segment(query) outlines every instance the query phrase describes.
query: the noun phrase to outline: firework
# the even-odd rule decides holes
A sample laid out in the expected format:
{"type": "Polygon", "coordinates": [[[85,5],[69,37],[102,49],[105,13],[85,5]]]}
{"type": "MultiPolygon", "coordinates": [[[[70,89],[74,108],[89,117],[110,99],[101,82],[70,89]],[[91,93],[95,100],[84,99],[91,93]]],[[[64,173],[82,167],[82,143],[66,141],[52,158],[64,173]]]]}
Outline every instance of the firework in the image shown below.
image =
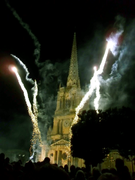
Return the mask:
{"type": "Polygon", "coordinates": [[[32,112],[32,107],[28,96],[28,92],[27,92],[26,88],[25,88],[20,76],[19,75],[17,71],[17,68],[16,67],[12,67],[12,69],[14,72],[17,78],[19,84],[23,92],[24,96],[28,111],[28,113],[31,119],[33,126],[33,131],[31,143],[31,150],[32,148],[34,152],[36,150],[34,149],[36,144],[40,144],[42,143],[40,131],[38,127],[37,114],[38,116],[37,104],[36,100],[37,92],[38,92],[36,80],[35,82],[33,100],[33,110],[32,112]]]}

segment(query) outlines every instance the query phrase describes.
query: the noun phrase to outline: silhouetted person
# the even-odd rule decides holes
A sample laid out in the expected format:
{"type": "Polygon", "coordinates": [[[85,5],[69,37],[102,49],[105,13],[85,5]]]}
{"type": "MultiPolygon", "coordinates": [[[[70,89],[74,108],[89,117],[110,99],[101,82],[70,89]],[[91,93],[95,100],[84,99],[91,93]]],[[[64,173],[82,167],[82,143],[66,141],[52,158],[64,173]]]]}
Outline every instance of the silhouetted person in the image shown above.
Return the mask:
{"type": "Polygon", "coordinates": [[[33,163],[31,162],[33,161],[30,161],[26,163],[24,169],[25,179],[28,180],[26,179],[30,180],[28,179],[34,179],[35,177],[35,168],[33,163]]]}
{"type": "Polygon", "coordinates": [[[82,170],[78,170],[75,175],[75,178],[73,179],[78,180],[86,180],[85,175],[85,174],[82,170]]]}
{"type": "Polygon", "coordinates": [[[111,173],[115,175],[117,175],[117,170],[115,168],[111,168],[110,170],[110,174],[111,173]]]}
{"type": "Polygon", "coordinates": [[[75,166],[73,165],[71,165],[70,167],[70,171],[69,175],[70,173],[70,178],[73,179],[75,178],[76,170],[75,166]]]}
{"type": "Polygon", "coordinates": [[[111,172],[108,170],[110,169],[104,168],[106,169],[102,169],[101,172],[102,174],[111,172]]]}
{"type": "Polygon", "coordinates": [[[132,180],[135,180],[135,172],[133,172],[132,175],[132,180]]]}
{"type": "Polygon", "coordinates": [[[9,164],[10,162],[10,160],[7,156],[4,161],[5,164],[9,164]]]}
{"type": "Polygon", "coordinates": [[[69,175],[68,165],[66,165],[68,164],[64,165],[64,169],[69,175]]]}
{"type": "Polygon", "coordinates": [[[5,154],[3,153],[1,153],[0,156],[0,166],[2,166],[4,162],[5,158],[5,154]]]}
{"type": "Polygon", "coordinates": [[[115,162],[115,166],[118,172],[123,170],[124,165],[124,161],[122,159],[118,158],[117,158],[115,162]]]}
{"type": "Polygon", "coordinates": [[[89,176],[89,180],[97,180],[101,174],[98,168],[96,167],[95,166],[92,170],[92,173],[90,177],[89,176]]]}
{"type": "Polygon", "coordinates": [[[124,161],[122,159],[118,158],[117,160],[116,158],[115,164],[117,171],[117,176],[118,176],[120,180],[131,180],[130,174],[127,166],[124,166],[124,161]]]}
{"type": "Polygon", "coordinates": [[[103,174],[99,176],[98,180],[119,180],[118,176],[115,175],[111,173],[103,173],[103,174]]]}
{"type": "Polygon", "coordinates": [[[61,180],[70,180],[70,178],[67,172],[65,172],[65,170],[61,168],[49,163],[46,163],[38,169],[36,173],[37,175],[37,179],[53,180],[58,180],[56,179],[61,180]]]}
{"type": "Polygon", "coordinates": [[[124,178],[127,180],[131,180],[131,178],[128,167],[126,166],[124,166],[123,169],[124,174],[124,178]]]}
{"type": "Polygon", "coordinates": [[[46,164],[50,164],[50,158],[49,157],[45,157],[43,161],[41,163],[40,161],[40,166],[44,166],[46,164]]]}
{"type": "Polygon", "coordinates": [[[50,158],[49,157],[45,157],[44,162],[45,163],[50,163],[50,158]]]}
{"type": "Polygon", "coordinates": [[[93,176],[95,180],[97,180],[101,174],[98,168],[94,167],[92,171],[92,176],[93,176]]]}
{"type": "Polygon", "coordinates": [[[59,168],[64,169],[62,165],[60,165],[59,168]]]}

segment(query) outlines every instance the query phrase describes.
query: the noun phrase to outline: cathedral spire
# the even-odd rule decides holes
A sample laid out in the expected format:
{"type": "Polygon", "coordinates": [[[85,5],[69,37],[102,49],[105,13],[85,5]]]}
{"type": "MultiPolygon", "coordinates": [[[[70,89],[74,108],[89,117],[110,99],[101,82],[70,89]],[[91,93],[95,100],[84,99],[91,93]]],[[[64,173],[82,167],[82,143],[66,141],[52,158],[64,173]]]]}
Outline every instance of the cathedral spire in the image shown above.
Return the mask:
{"type": "Polygon", "coordinates": [[[72,48],[71,57],[69,70],[69,74],[67,80],[67,87],[72,88],[70,87],[77,86],[75,87],[80,88],[80,81],[78,71],[78,65],[77,56],[77,52],[76,37],[76,33],[74,33],[73,43],[72,48]]]}

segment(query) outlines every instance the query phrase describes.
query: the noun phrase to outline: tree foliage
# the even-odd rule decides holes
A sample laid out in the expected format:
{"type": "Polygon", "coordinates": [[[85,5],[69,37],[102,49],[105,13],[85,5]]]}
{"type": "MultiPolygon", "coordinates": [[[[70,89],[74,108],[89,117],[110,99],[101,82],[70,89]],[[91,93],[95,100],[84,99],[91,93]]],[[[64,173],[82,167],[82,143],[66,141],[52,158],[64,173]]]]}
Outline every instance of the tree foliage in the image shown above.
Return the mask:
{"type": "Polygon", "coordinates": [[[71,151],[73,156],[81,158],[88,162],[94,166],[95,166],[99,163],[102,162],[108,152],[108,149],[104,147],[104,144],[102,140],[101,131],[102,127],[101,129],[100,115],[101,113],[100,111],[98,115],[95,110],[90,110],[88,111],[83,111],[81,115],[79,115],[79,122],[72,127],[72,131],[73,135],[71,139],[71,151]]]}
{"type": "Polygon", "coordinates": [[[95,110],[83,111],[79,116],[79,120],[77,124],[73,125],[72,129],[72,133],[73,135],[71,139],[71,151],[73,156],[81,158],[88,162],[89,164],[96,165],[102,162],[108,153],[112,150],[118,150],[121,155],[126,158],[128,158],[130,154],[131,156],[135,155],[135,150],[134,129],[134,111],[129,108],[125,107],[124,107],[117,109],[118,108],[109,109],[103,112],[101,111],[97,114],[95,110]]]}
{"type": "Polygon", "coordinates": [[[107,142],[105,142],[106,146],[110,148],[109,149],[113,150],[114,148],[115,150],[117,149],[122,156],[126,158],[128,158],[130,154],[131,156],[135,155],[135,150],[134,131],[134,111],[131,109],[127,107],[123,107],[118,109],[117,108],[106,110],[108,111],[102,112],[102,123],[106,129],[104,131],[104,138],[106,135],[107,139],[107,142]]]}

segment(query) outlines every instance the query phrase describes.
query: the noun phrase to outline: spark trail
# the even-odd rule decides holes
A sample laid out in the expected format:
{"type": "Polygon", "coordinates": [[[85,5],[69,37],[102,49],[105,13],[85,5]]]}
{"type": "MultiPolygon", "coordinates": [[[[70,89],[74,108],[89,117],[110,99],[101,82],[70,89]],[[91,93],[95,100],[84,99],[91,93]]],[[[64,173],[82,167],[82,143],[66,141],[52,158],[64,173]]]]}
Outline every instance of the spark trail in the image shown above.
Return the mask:
{"type": "Polygon", "coordinates": [[[108,42],[106,50],[103,58],[99,69],[96,74],[97,74],[96,83],[96,98],[94,100],[94,105],[95,109],[97,112],[98,113],[99,104],[100,94],[100,83],[98,79],[98,75],[99,75],[103,73],[103,71],[105,64],[106,60],[109,50],[110,48],[110,50],[114,56],[116,56],[118,52],[117,47],[118,47],[119,39],[119,38],[123,32],[122,28],[121,30],[120,30],[115,33],[112,32],[107,40],[108,42]]]}
{"type": "MultiPolygon", "coordinates": [[[[26,80],[32,83],[33,86],[34,84],[33,91],[33,107],[31,108],[31,106],[30,101],[29,101],[27,92],[19,76],[19,75],[15,69],[14,70],[15,73],[18,78],[18,83],[19,81],[22,89],[25,93],[24,94],[26,103],[28,108],[28,112],[31,118],[33,125],[33,134],[31,142],[31,149],[35,150],[36,149],[35,146],[37,140],[39,139],[40,143],[41,141],[41,137],[40,132],[38,126],[38,113],[37,102],[36,98],[38,93],[38,88],[36,80],[35,83],[31,78],[27,77],[29,76],[29,72],[27,68],[23,62],[18,58],[15,55],[11,54],[11,56],[15,58],[20,64],[22,66],[26,73],[26,80]],[[32,113],[32,109],[33,108],[33,111],[32,113]]],[[[5,0],[5,2],[7,6],[10,10],[15,18],[19,21],[20,25],[26,30],[32,39],[34,43],[35,47],[34,51],[35,61],[36,64],[39,68],[40,64],[39,62],[40,54],[40,44],[37,38],[31,30],[28,24],[24,22],[20,16],[18,14],[14,8],[9,4],[8,0],[5,0]]]]}
{"type": "Polygon", "coordinates": [[[98,104],[100,97],[100,84],[98,79],[98,75],[102,74],[103,72],[103,71],[107,57],[109,50],[109,49],[111,45],[108,41],[108,43],[105,51],[105,53],[102,60],[99,68],[97,72],[97,70],[95,70],[95,84],[96,94],[96,98],[94,100],[94,105],[95,109],[97,112],[98,114],[98,110],[99,104],[98,104]]]}
{"type": "MultiPolygon", "coordinates": [[[[31,118],[33,125],[33,134],[31,142],[31,149],[35,150],[37,145],[36,146],[36,142],[39,138],[40,143],[41,141],[41,137],[40,132],[38,126],[38,113],[37,102],[36,98],[38,93],[38,88],[36,80],[35,83],[31,78],[27,77],[29,76],[29,72],[27,68],[23,62],[18,58],[15,55],[11,54],[11,56],[15,58],[20,64],[22,66],[26,73],[26,80],[32,83],[33,86],[34,84],[33,91],[33,105],[32,109],[31,106],[30,101],[29,101],[27,92],[19,76],[19,75],[16,70],[14,71],[16,75],[18,78],[18,83],[19,81],[22,89],[23,90],[24,90],[25,94],[24,92],[25,99],[28,109],[29,114],[31,118]]],[[[34,43],[35,49],[34,48],[35,63],[39,68],[40,66],[39,60],[40,56],[40,46],[41,46],[37,38],[31,30],[28,24],[24,22],[20,16],[18,14],[14,8],[9,4],[8,0],[5,0],[5,2],[7,6],[10,10],[15,18],[19,21],[20,25],[27,31],[34,43]]]]}
{"type": "Polygon", "coordinates": [[[118,43],[118,39],[123,32],[123,30],[122,30],[118,32],[114,34],[115,33],[111,33],[111,34],[107,40],[108,41],[106,49],[99,68],[98,71],[96,67],[94,67],[94,74],[91,80],[90,81],[89,91],[88,91],[82,99],[80,103],[76,109],[75,110],[75,116],[73,120],[70,128],[69,135],[70,140],[69,143],[69,147],[71,147],[71,143],[72,131],[71,129],[73,125],[77,123],[79,118],[78,116],[80,112],[84,106],[86,102],[87,102],[94,91],[96,88],[96,98],[94,100],[94,105],[95,109],[97,112],[98,113],[99,102],[98,104],[100,97],[100,84],[98,79],[98,75],[102,74],[103,72],[103,71],[106,61],[109,50],[110,49],[113,55],[116,55],[117,53],[116,48],[118,43]]]}
{"type": "MultiPolygon", "coordinates": [[[[37,84],[35,80],[35,87],[34,98],[33,109],[34,113],[33,114],[31,104],[30,102],[26,88],[25,88],[20,76],[19,75],[17,71],[16,67],[13,67],[12,69],[14,72],[17,78],[19,84],[23,92],[24,96],[28,111],[28,113],[31,118],[31,120],[33,124],[33,131],[31,143],[31,150],[34,146],[34,145],[38,143],[39,144],[41,144],[42,143],[40,131],[38,127],[37,114],[37,108],[36,101],[37,91],[38,93],[37,84]]],[[[35,150],[34,148],[33,151],[35,150]]]]}
{"type": "Polygon", "coordinates": [[[91,80],[90,81],[90,86],[89,90],[82,99],[80,103],[76,109],[75,110],[75,116],[72,122],[69,132],[69,140],[70,138],[69,143],[69,151],[70,153],[71,145],[72,132],[71,128],[72,130],[72,126],[78,122],[78,115],[80,111],[84,106],[85,104],[88,100],[92,94],[95,88],[96,88],[97,76],[97,71],[95,66],[94,70],[94,74],[91,80]]]}
{"type": "MultiPolygon", "coordinates": [[[[73,120],[71,128],[73,125],[74,124],[76,124],[78,120],[78,115],[80,111],[84,106],[85,104],[88,100],[92,94],[95,89],[97,88],[98,90],[96,93],[99,100],[99,96],[100,96],[98,92],[99,92],[99,88],[98,75],[102,73],[103,71],[103,70],[106,60],[109,49],[109,43],[108,43],[103,57],[102,61],[98,70],[97,72],[96,67],[94,67],[94,74],[91,80],[90,81],[89,91],[88,91],[82,99],[80,103],[76,109],[74,110],[76,111],[74,120],[73,120]],[[98,85],[98,89],[97,87],[98,85]]],[[[97,101],[96,99],[95,102],[97,101]]]]}
{"type": "Polygon", "coordinates": [[[96,98],[94,100],[94,106],[96,111],[98,112],[98,105],[99,107],[98,103],[100,98],[100,84],[98,78],[98,72],[96,67],[94,67],[95,72],[95,76],[96,90],[96,98]]]}
{"type": "Polygon", "coordinates": [[[36,117],[37,118],[38,117],[38,113],[37,102],[37,97],[36,99],[38,92],[38,88],[36,80],[35,79],[35,83],[33,97],[33,110],[34,114],[36,117]]]}

